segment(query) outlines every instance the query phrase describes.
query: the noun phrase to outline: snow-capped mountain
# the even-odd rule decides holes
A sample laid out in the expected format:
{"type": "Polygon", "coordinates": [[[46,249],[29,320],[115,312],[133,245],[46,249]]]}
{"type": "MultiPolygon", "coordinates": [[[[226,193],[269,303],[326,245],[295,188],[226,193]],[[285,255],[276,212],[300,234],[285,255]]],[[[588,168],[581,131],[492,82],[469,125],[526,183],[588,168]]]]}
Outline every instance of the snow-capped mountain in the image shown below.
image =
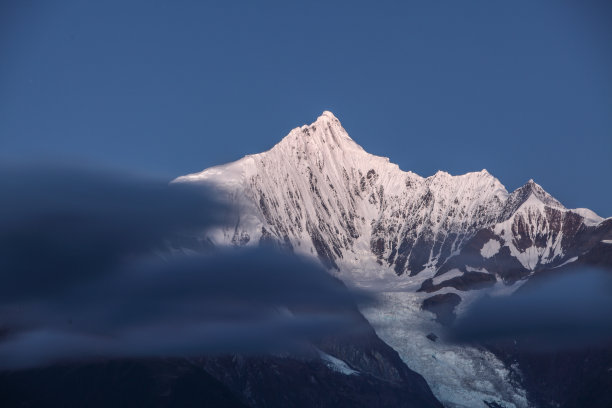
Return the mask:
{"type": "Polygon", "coordinates": [[[425,377],[436,396],[446,405],[456,407],[481,406],[483,401],[518,407],[529,406],[524,390],[514,383],[509,370],[490,353],[477,349],[447,344],[425,336],[439,329],[439,322],[448,322],[482,292],[510,293],[538,270],[557,267],[572,262],[612,238],[612,219],[605,220],[588,209],[567,209],[532,180],[511,193],[493,176],[485,170],[454,176],[442,171],[426,178],[401,169],[387,158],[371,155],[351,139],[332,112],[324,112],[314,123],[296,128],[267,152],[246,156],[238,161],[177,178],[174,182],[196,182],[210,184],[235,205],[224,227],[204,232],[200,240],[217,245],[255,245],[272,243],[304,255],[315,257],[348,284],[378,290],[382,300],[376,308],[362,311],[382,339],[397,350],[407,364],[425,377]]]}
{"type": "Polygon", "coordinates": [[[604,220],[587,209],[568,210],[532,180],[510,194],[499,181],[485,170],[456,176],[440,171],[427,179],[401,169],[387,159],[369,154],[351,139],[332,112],[324,112],[313,124],[296,128],[269,151],[245,157],[235,162],[177,178],[177,182],[203,181],[211,183],[224,191],[241,208],[223,231],[212,231],[209,236],[215,244],[249,245],[272,241],[301,253],[315,254],[329,268],[349,270],[367,260],[373,260],[384,268],[391,268],[397,275],[428,276],[449,270],[445,265],[478,236],[486,235],[491,238],[480,246],[482,259],[487,259],[507,253],[512,270],[499,269],[495,277],[510,283],[544,265],[555,266],[567,261],[574,238],[580,232],[594,229],[604,220]]]}

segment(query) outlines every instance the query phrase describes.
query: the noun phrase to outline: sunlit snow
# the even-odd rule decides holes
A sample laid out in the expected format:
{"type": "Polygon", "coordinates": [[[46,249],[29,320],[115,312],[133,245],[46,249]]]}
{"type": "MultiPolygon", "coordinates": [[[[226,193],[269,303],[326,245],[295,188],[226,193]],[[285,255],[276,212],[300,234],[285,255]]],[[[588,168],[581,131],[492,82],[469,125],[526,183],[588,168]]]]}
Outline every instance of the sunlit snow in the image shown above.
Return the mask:
{"type": "Polygon", "coordinates": [[[480,252],[483,257],[488,258],[492,257],[493,256],[498,253],[498,252],[501,247],[500,243],[496,240],[492,239],[485,243],[480,252]]]}

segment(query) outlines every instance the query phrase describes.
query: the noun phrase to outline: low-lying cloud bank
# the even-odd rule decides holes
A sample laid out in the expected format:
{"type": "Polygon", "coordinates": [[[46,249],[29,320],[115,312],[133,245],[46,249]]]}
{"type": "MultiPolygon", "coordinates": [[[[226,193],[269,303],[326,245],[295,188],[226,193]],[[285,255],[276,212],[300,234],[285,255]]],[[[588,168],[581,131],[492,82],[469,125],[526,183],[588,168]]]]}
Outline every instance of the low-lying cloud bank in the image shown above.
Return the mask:
{"type": "Polygon", "coordinates": [[[195,240],[202,231],[218,224],[230,208],[204,186],[176,184],[89,169],[46,167],[0,167],[0,309],[0,369],[24,368],[61,361],[86,358],[172,356],[193,356],[209,353],[290,351],[319,336],[357,330],[363,323],[355,320],[354,301],[371,301],[367,295],[350,292],[318,265],[269,248],[245,250],[216,250],[204,255],[187,255],[171,249],[174,242],[190,237],[195,240]]]}
{"type": "Polygon", "coordinates": [[[510,344],[514,347],[536,351],[553,351],[612,345],[612,271],[586,267],[576,267],[565,271],[553,271],[542,277],[533,279],[511,296],[489,297],[482,298],[471,305],[465,315],[457,321],[450,331],[450,339],[459,342],[486,344],[510,344]]]}

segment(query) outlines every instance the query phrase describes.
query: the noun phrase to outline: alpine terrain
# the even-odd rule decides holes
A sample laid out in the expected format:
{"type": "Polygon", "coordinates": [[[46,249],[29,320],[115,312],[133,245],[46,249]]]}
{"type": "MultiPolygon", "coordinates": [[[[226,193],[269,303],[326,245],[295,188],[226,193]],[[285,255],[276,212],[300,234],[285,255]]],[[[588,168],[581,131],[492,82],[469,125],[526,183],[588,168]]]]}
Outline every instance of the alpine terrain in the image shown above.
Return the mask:
{"type": "Polygon", "coordinates": [[[210,184],[234,204],[235,210],[228,210],[226,226],[202,233],[195,247],[275,245],[302,255],[314,257],[348,285],[374,290],[381,296],[381,303],[361,311],[374,327],[378,336],[397,351],[406,364],[425,378],[437,398],[447,407],[470,407],[486,406],[525,407],[534,405],[527,385],[522,381],[520,368],[482,348],[448,344],[436,335],[442,326],[450,324],[475,298],[483,294],[510,294],[538,272],[593,258],[609,257],[612,240],[612,219],[604,219],[587,209],[568,209],[532,180],[511,193],[486,170],[454,176],[442,171],[426,178],[401,169],[386,158],[371,155],[352,140],[332,113],[326,111],[312,124],[296,128],[267,152],[246,156],[238,161],[177,178],[174,182],[210,184]]]}

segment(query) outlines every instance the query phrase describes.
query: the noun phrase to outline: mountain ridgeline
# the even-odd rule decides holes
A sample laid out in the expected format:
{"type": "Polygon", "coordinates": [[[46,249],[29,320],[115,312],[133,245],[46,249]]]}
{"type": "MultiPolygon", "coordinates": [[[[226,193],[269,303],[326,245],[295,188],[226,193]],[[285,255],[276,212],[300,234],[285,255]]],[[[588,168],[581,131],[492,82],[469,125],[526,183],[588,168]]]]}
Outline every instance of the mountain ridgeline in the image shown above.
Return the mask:
{"type": "Polygon", "coordinates": [[[501,282],[511,284],[541,268],[558,266],[585,252],[599,241],[591,236],[610,236],[612,221],[603,219],[588,209],[567,209],[532,180],[510,194],[494,176],[484,170],[453,177],[442,170],[427,178],[401,170],[387,159],[369,154],[353,141],[332,113],[324,112],[313,124],[294,129],[269,151],[245,157],[235,162],[177,178],[175,182],[206,182],[222,190],[240,209],[230,216],[225,229],[208,232],[208,237],[217,245],[251,245],[270,241],[300,253],[316,255],[329,269],[353,271],[370,260],[383,268],[390,268],[399,276],[420,276],[423,281],[422,289],[431,292],[447,286],[464,289],[501,282]],[[433,285],[430,279],[452,271],[452,279],[433,285]]]}

